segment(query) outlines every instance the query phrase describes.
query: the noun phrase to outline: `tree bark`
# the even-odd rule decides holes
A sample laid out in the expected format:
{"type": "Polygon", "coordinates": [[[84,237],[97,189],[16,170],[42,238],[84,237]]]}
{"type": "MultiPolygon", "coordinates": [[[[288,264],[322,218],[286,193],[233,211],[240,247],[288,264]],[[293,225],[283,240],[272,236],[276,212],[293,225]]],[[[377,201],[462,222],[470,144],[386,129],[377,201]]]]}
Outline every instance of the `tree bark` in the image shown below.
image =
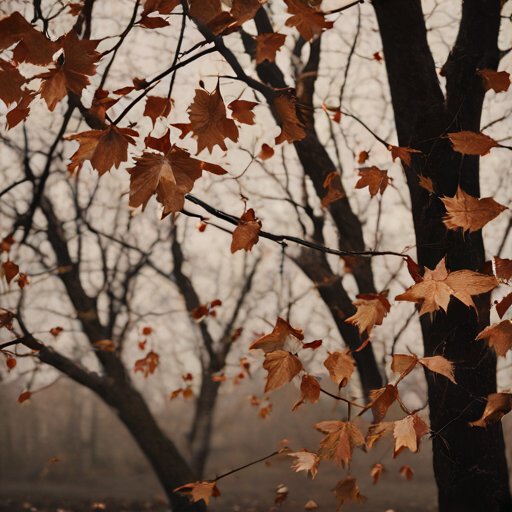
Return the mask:
{"type": "MultiPolygon", "coordinates": [[[[498,63],[497,41],[500,13],[500,0],[468,0],[464,2],[459,34],[455,45],[442,72],[447,78],[447,98],[443,96],[427,41],[425,25],[420,0],[384,0],[374,2],[382,40],[397,129],[399,144],[421,150],[423,155],[414,155],[411,167],[404,166],[410,191],[418,254],[418,264],[433,269],[444,256],[450,272],[462,269],[478,270],[484,261],[485,255],[481,231],[464,235],[459,231],[447,230],[442,221],[445,210],[439,196],[454,196],[459,186],[472,196],[479,197],[479,158],[455,153],[446,138],[446,134],[462,130],[479,131],[484,91],[477,69],[496,68],[498,63]],[[419,186],[419,175],[432,178],[436,194],[430,194],[419,186]]],[[[486,428],[472,427],[468,423],[479,418],[485,406],[485,398],[496,390],[496,355],[484,342],[474,339],[489,322],[490,298],[488,294],[475,298],[478,314],[452,297],[447,314],[439,310],[431,319],[426,315],[421,317],[425,356],[442,355],[455,364],[456,386],[444,378],[427,373],[431,428],[433,433],[434,470],[438,487],[440,512],[502,512],[512,510],[504,443],[501,423],[486,428]]]]}

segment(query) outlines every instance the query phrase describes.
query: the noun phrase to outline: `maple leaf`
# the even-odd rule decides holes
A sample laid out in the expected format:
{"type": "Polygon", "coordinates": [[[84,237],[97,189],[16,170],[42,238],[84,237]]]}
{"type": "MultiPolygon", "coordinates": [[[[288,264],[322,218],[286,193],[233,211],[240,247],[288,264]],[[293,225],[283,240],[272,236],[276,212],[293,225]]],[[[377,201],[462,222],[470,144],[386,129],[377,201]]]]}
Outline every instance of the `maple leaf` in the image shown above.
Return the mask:
{"type": "Polygon", "coordinates": [[[18,403],[20,403],[20,404],[31,398],[31,392],[29,391],[25,391],[21,393],[18,398],[18,403]]]}
{"type": "Polygon", "coordinates": [[[80,147],[71,158],[72,163],[68,165],[68,169],[72,174],[77,168],[80,169],[84,161],[89,160],[93,168],[98,170],[100,177],[113,167],[118,168],[121,163],[127,161],[128,157],[128,144],[136,145],[133,136],[138,136],[137,132],[129,128],[121,128],[111,125],[105,130],[93,130],[71,135],[64,138],[67,140],[76,140],[80,143],[80,147]]]}
{"type": "Polygon", "coordinates": [[[375,486],[379,480],[383,471],[384,471],[384,466],[378,463],[376,463],[372,468],[370,474],[373,479],[373,483],[375,486]]]}
{"type": "Polygon", "coordinates": [[[411,153],[421,153],[421,151],[413,149],[409,147],[401,147],[390,145],[388,145],[388,149],[391,153],[393,163],[398,157],[405,165],[410,166],[411,164],[411,153]]]}
{"type": "Polygon", "coordinates": [[[345,196],[344,190],[339,173],[334,171],[326,176],[323,187],[328,189],[327,193],[321,200],[322,208],[326,208],[330,204],[340,199],[345,196]]]}
{"type": "Polygon", "coordinates": [[[306,374],[302,376],[301,387],[301,398],[293,405],[292,411],[296,410],[301,404],[308,402],[312,404],[317,403],[319,398],[320,392],[320,386],[317,380],[311,375],[306,374]]]}
{"type": "Polygon", "coordinates": [[[8,106],[14,102],[19,103],[24,91],[20,88],[27,82],[27,79],[21,75],[17,68],[12,64],[6,61],[0,60],[0,99],[8,106]]]}
{"type": "Polygon", "coordinates": [[[368,186],[370,194],[372,198],[376,195],[379,190],[383,194],[388,185],[392,180],[392,178],[388,177],[386,170],[381,170],[375,166],[368,168],[361,168],[358,173],[360,177],[359,181],[355,185],[355,189],[361,189],[368,186]]]}
{"type": "Polygon", "coordinates": [[[355,366],[355,362],[351,355],[351,351],[348,347],[343,354],[337,351],[329,354],[328,358],[324,361],[324,365],[328,370],[332,380],[338,384],[338,390],[347,385],[354,370],[355,366]]]}
{"type": "Polygon", "coordinates": [[[337,464],[349,468],[354,447],[359,447],[363,446],[365,442],[364,437],[360,430],[350,422],[332,421],[325,421],[314,425],[313,428],[326,435],[320,443],[320,449],[319,453],[322,458],[332,460],[337,464]]]}
{"type": "Polygon", "coordinates": [[[395,458],[406,448],[408,448],[415,453],[419,451],[422,437],[430,432],[430,430],[426,424],[417,414],[412,414],[401,420],[394,422],[394,428],[393,432],[395,439],[395,449],[393,458],[395,458]]]}
{"type": "Polygon", "coordinates": [[[371,449],[371,448],[376,441],[382,437],[393,431],[395,422],[379,422],[381,423],[372,424],[369,426],[365,440],[367,449],[371,449]]]}
{"type": "Polygon", "coordinates": [[[162,117],[167,117],[171,110],[172,100],[166,97],[148,96],[143,115],[151,118],[154,128],[157,118],[162,117]]]}
{"type": "Polygon", "coordinates": [[[254,245],[258,243],[259,239],[259,234],[261,230],[261,221],[257,220],[253,209],[251,208],[244,213],[240,218],[239,223],[233,232],[233,235],[231,247],[231,253],[234,253],[239,250],[243,249],[247,252],[251,250],[254,245]]]}
{"type": "Polygon", "coordinates": [[[286,35],[277,33],[265,33],[257,36],[256,39],[257,46],[256,47],[256,63],[259,64],[267,60],[270,62],[275,62],[277,50],[278,52],[284,44],[286,39],[286,35]]]}
{"type": "Polygon", "coordinates": [[[356,477],[347,477],[337,483],[334,489],[333,489],[337,503],[337,507],[336,512],[340,511],[343,504],[347,501],[358,501],[361,505],[367,498],[361,494],[356,483],[356,477]]]}
{"type": "Polygon", "coordinates": [[[186,496],[193,502],[204,500],[207,506],[208,505],[211,497],[220,497],[220,492],[216,485],[216,481],[211,482],[205,481],[198,481],[195,483],[191,483],[177,488],[172,491],[181,495],[186,496]]]}
{"type": "Polygon", "coordinates": [[[282,121],[281,133],[276,137],[275,142],[276,145],[283,143],[285,141],[291,142],[305,138],[306,134],[304,128],[304,124],[298,119],[297,114],[296,97],[292,95],[288,90],[284,94],[280,94],[277,98],[274,99],[274,105],[282,121]]]}
{"type": "Polygon", "coordinates": [[[216,89],[211,93],[205,90],[197,89],[193,103],[189,106],[188,110],[192,133],[198,144],[197,154],[207,147],[210,154],[216,144],[224,151],[228,151],[224,139],[229,138],[234,142],[238,142],[238,129],[234,121],[226,117],[226,109],[223,101],[218,81],[216,89]]]}
{"type": "Polygon", "coordinates": [[[267,381],[264,392],[265,393],[276,390],[283,386],[288,382],[289,382],[303,369],[301,361],[294,355],[284,350],[275,350],[275,351],[265,354],[265,359],[263,363],[263,368],[268,372],[267,381]]]}
{"type": "Polygon", "coordinates": [[[401,467],[399,471],[400,475],[407,479],[407,480],[411,480],[412,479],[414,475],[414,471],[413,470],[410,466],[406,465],[405,465],[401,467]]]}
{"type": "Polygon", "coordinates": [[[488,396],[486,406],[481,418],[478,420],[470,423],[471,426],[476,426],[485,428],[489,425],[493,424],[501,420],[501,419],[505,414],[509,413],[512,408],[512,393],[493,393],[488,396]]]}
{"type": "Polygon", "coordinates": [[[360,294],[356,296],[357,300],[352,304],[357,308],[356,314],[344,321],[358,327],[360,335],[361,334],[366,331],[369,336],[374,326],[382,324],[384,318],[390,310],[390,305],[387,299],[387,292],[380,294],[360,294]]]}
{"type": "Polygon", "coordinates": [[[36,92],[25,90],[21,99],[17,106],[6,114],[6,128],[9,130],[13,128],[28,117],[30,110],[29,106],[37,94],[36,92]]]}
{"type": "Polygon", "coordinates": [[[285,0],[287,7],[287,12],[294,15],[285,22],[286,26],[292,27],[296,27],[300,34],[306,41],[310,41],[314,36],[320,34],[323,30],[332,28],[334,23],[325,20],[325,14],[317,8],[310,7],[308,4],[301,2],[301,0],[285,0]]]}
{"type": "Polygon", "coordinates": [[[471,196],[462,190],[459,186],[455,196],[453,198],[445,197],[440,198],[446,207],[447,213],[443,221],[447,228],[455,230],[461,227],[465,231],[469,229],[470,233],[481,229],[489,222],[495,218],[501,213],[508,208],[498,203],[491,197],[479,199],[471,196]]]}
{"type": "Polygon", "coordinates": [[[426,313],[432,313],[440,309],[447,311],[449,302],[452,295],[469,307],[476,309],[471,296],[488,292],[494,288],[499,284],[497,280],[494,276],[489,276],[468,270],[461,270],[451,273],[447,271],[444,257],[433,271],[426,267],[423,281],[414,285],[406,290],[406,292],[395,297],[395,300],[401,300],[415,302],[421,304],[420,316],[426,313]]]}
{"type": "Polygon", "coordinates": [[[19,12],[15,11],[11,15],[0,20],[0,51],[5,50],[14,44],[18,43],[13,52],[13,60],[18,63],[21,62],[26,62],[37,65],[44,65],[50,63],[54,54],[60,49],[60,45],[56,42],[52,42],[30,24],[19,12]]]}
{"type": "Polygon", "coordinates": [[[9,260],[6,261],[1,264],[3,273],[8,285],[9,285],[14,277],[18,274],[19,270],[19,266],[13,262],[9,260]]]}
{"type": "Polygon", "coordinates": [[[147,378],[149,374],[153,374],[159,363],[159,355],[152,351],[150,351],[145,358],[136,361],[134,367],[134,373],[139,371],[143,372],[145,378],[147,378]]]}
{"type": "Polygon", "coordinates": [[[260,338],[253,342],[249,348],[250,350],[261,349],[266,353],[282,349],[288,336],[291,336],[302,341],[304,337],[302,330],[293,328],[290,323],[278,316],[274,329],[271,333],[260,338]]]}
{"type": "Polygon", "coordinates": [[[468,131],[462,131],[460,132],[447,134],[453,145],[453,150],[463,154],[484,156],[488,154],[493,147],[500,147],[500,144],[485,134],[468,131]]]}
{"type": "Polygon", "coordinates": [[[98,119],[101,123],[105,122],[106,115],[106,111],[116,104],[120,100],[109,97],[109,92],[105,90],[98,88],[95,92],[91,106],[88,110],[88,113],[98,119]]]}
{"type": "Polygon", "coordinates": [[[270,146],[265,143],[264,143],[261,148],[260,152],[257,157],[264,161],[267,160],[273,156],[275,152],[274,151],[270,146]]]}
{"type": "Polygon", "coordinates": [[[93,76],[96,72],[96,64],[101,58],[101,54],[95,51],[99,41],[85,39],[79,40],[76,32],[72,29],[65,37],[63,41],[64,58],[64,62],[61,66],[60,61],[56,62],[56,67],[37,77],[43,79],[40,91],[42,97],[46,102],[49,110],[53,111],[57,103],[66,96],[67,92],[71,91],[80,96],[84,88],[88,86],[90,82],[86,75],[93,76]]]}
{"type": "Polygon", "coordinates": [[[286,454],[289,456],[295,457],[296,460],[293,462],[291,468],[296,472],[302,471],[311,472],[312,479],[314,479],[318,471],[318,467],[322,459],[317,453],[308,450],[303,448],[300,452],[292,452],[286,454]]]}
{"type": "Polygon", "coordinates": [[[245,124],[252,125],[256,124],[254,120],[255,116],[252,110],[259,103],[242,100],[234,100],[228,105],[228,109],[232,110],[232,114],[233,119],[245,124]]]}
{"type": "Polygon", "coordinates": [[[396,400],[398,396],[398,391],[395,385],[389,384],[380,389],[371,391],[370,394],[371,401],[366,407],[366,409],[371,408],[373,415],[373,423],[378,423],[382,421],[386,415],[389,408],[396,400]]]}
{"type": "Polygon", "coordinates": [[[236,25],[240,26],[244,24],[244,23],[253,19],[260,7],[266,3],[266,0],[233,0],[232,5],[230,12],[231,16],[236,20],[236,25]]]}
{"type": "Polygon", "coordinates": [[[489,346],[494,348],[497,355],[500,356],[505,357],[507,352],[512,348],[512,324],[511,320],[504,320],[496,324],[487,327],[478,335],[476,339],[482,339],[487,340],[489,346]]]}
{"type": "Polygon", "coordinates": [[[485,91],[492,89],[497,93],[507,91],[511,83],[510,76],[509,72],[503,71],[498,72],[491,69],[484,69],[477,72],[482,78],[485,91]]]}

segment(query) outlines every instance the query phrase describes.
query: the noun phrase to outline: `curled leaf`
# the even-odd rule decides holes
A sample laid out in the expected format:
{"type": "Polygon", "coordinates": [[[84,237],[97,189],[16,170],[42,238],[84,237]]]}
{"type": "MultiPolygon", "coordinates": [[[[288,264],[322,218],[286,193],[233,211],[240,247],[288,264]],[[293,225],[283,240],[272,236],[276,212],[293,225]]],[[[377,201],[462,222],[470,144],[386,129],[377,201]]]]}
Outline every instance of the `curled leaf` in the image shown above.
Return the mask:
{"type": "Polygon", "coordinates": [[[265,355],[265,359],[263,364],[263,368],[268,371],[267,381],[264,392],[265,393],[276,390],[292,380],[303,369],[301,361],[294,355],[288,352],[281,350],[276,350],[265,355]]]}

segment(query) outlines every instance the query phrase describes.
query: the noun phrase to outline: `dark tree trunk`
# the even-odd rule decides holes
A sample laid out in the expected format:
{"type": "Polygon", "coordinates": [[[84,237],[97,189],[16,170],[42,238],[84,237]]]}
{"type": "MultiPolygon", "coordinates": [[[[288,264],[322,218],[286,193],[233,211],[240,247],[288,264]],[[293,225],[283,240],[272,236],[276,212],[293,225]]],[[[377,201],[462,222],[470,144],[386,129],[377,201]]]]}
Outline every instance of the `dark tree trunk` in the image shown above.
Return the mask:
{"type": "MultiPolygon", "coordinates": [[[[433,269],[445,255],[447,268],[451,271],[462,269],[478,270],[485,258],[481,231],[463,236],[460,231],[447,230],[442,221],[445,210],[439,196],[454,196],[459,186],[472,196],[479,196],[479,158],[455,153],[445,135],[462,130],[479,131],[484,92],[477,70],[487,68],[496,69],[498,62],[497,38],[500,18],[500,0],[466,0],[457,41],[443,70],[447,80],[447,99],[443,97],[427,41],[425,25],[420,0],[382,0],[374,3],[383,44],[399,142],[400,146],[410,146],[423,152],[421,156],[414,155],[411,167],[405,167],[411,198],[419,265],[433,269]],[[419,186],[418,175],[431,177],[436,194],[430,194],[419,186]]],[[[469,422],[479,418],[485,406],[485,398],[496,390],[496,356],[484,343],[474,339],[489,322],[490,299],[488,294],[475,299],[479,314],[452,297],[447,314],[439,310],[430,320],[428,315],[421,316],[425,356],[442,355],[455,363],[457,386],[444,378],[427,375],[431,428],[433,432],[434,470],[438,487],[440,512],[503,512],[512,510],[502,428],[500,422],[488,428],[470,427],[469,422]]]]}

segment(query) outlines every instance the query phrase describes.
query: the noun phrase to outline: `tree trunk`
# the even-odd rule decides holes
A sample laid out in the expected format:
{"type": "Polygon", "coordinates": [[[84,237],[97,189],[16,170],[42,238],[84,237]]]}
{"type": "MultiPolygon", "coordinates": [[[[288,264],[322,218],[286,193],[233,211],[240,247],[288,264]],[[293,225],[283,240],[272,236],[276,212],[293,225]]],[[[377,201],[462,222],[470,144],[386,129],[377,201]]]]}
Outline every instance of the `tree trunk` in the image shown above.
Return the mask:
{"type": "MultiPolygon", "coordinates": [[[[459,231],[447,230],[442,221],[445,210],[439,197],[455,195],[458,186],[471,195],[479,197],[479,158],[454,152],[445,134],[462,130],[479,131],[484,92],[481,80],[475,71],[486,68],[496,69],[498,62],[497,40],[500,12],[500,0],[466,0],[457,41],[442,72],[447,79],[447,99],[443,97],[427,41],[425,24],[419,0],[382,0],[374,3],[383,44],[399,142],[400,146],[409,146],[422,151],[423,155],[414,155],[411,167],[404,166],[410,191],[418,254],[418,263],[431,269],[445,256],[449,271],[464,269],[476,270],[483,264],[485,257],[481,231],[464,235],[459,231]],[[430,194],[419,186],[419,175],[432,178],[435,194],[430,194]]],[[[500,422],[487,428],[471,427],[468,423],[479,418],[485,406],[485,398],[496,390],[496,357],[486,344],[474,339],[489,322],[489,294],[475,298],[478,314],[452,297],[447,313],[437,311],[432,320],[426,315],[421,317],[425,356],[442,355],[455,364],[456,385],[444,378],[427,373],[431,428],[433,433],[434,470],[438,487],[440,512],[502,512],[512,510],[502,428],[500,422]]]]}

